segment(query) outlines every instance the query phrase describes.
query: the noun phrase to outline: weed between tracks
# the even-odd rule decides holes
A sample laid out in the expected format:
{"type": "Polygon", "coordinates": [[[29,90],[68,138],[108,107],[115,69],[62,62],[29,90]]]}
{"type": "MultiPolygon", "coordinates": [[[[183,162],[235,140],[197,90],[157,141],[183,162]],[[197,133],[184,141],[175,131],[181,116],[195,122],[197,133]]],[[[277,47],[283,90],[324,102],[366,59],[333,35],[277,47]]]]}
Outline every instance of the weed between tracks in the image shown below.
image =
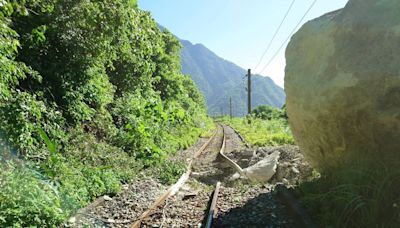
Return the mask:
{"type": "Polygon", "coordinates": [[[214,186],[212,185],[205,184],[200,182],[196,180],[189,180],[187,184],[193,189],[202,189],[207,192],[210,192],[214,190],[214,186]]]}

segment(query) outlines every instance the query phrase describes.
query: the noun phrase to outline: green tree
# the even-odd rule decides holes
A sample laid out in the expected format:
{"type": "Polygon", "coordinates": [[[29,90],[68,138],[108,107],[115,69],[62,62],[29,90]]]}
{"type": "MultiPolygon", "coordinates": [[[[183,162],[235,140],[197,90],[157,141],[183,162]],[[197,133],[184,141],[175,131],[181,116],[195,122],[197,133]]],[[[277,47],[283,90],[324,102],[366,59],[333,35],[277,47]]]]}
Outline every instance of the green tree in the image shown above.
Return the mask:
{"type": "MultiPolygon", "coordinates": [[[[208,123],[203,97],[188,76],[182,74],[180,70],[180,44],[170,32],[160,30],[148,12],[139,10],[135,0],[26,0],[22,1],[0,0],[0,131],[5,133],[10,144],[17,149],[31,167],[27,172],[40,173],[21,180],[26,186],[41,187],[43,181],[52,183],[56,188],[53,201],[63,205],[70,205],[57,218],[49,219],[57,210],[46,201],[32,211],[31,217],[43,218],[36,225],[33,219],[18,225],[25,226],[35,225],[50,226],[59,223],[69,215],[73,209],[83,206],[99,195],[116,193],[121,187],[121,183],[129,180],[143,166],[160,165],[169,154],[192,143],[206,130],[208,123]]],[[[12,194],[8,191],[1,195],[2,199],[10,198],[11,203],[0,211],[0,226],[10,226],[13,219],[23,222],[25,214],[18,213],[24,209],[11,202],[20,202],[15,197],[28,188],[21,188],[12,194]]],[[[0,189],[2,183],[16,184],[0,174],[0,189]]],[[[46,191],[37,191],[38,199],[45,198],[46,191]]]]}
{"type": "Polygon", "coordinates": [[[253,109],[251,114],[252,114],[257,118],[263,119],[267,120],[276,119],[282,118],[287,119],[285,106],[281,109],[276,108],[269,106],[264,105],[260,106],[256,107],[258,108],[253,109]]]}

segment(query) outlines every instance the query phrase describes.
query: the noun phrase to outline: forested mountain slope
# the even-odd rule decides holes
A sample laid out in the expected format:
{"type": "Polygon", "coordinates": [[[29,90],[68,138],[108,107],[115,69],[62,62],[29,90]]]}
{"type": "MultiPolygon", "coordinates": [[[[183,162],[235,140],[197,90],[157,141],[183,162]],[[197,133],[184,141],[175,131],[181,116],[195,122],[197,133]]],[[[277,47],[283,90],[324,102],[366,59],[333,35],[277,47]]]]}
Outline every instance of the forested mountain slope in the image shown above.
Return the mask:
{"type": "Polygon", "coordinates": [[[0,137],[0,176],[0,227],[16,226],[21,227],[29,226],[48,227],[56,226],[77,209],[85,205],[97,197],[106,194],[114,194],[121,189],[121,183],[129,181],[144,167],[159,165],[167,155],[194,142],[201,133],[205,131],[208,124],[203,96],[189,77],[181,73],[179,41],[168,31],[160,31],[148,12],[140,11],[135,0],[104,0],[100,1],[70,0],[32,0],[20,1],[2,0],[0,4],[0,137]],[[13,152],[5,144],[11,147],[13,152]]]}
{"type": "MultiPolygon", "coordinates": [[[[233,114],[236,116],[242,116],[247,114],[247,93],[245,89],[248,81],[243,79],[247,72],[243,69],[233,63],[223,59],[201,44],[194,45],[190,42],[185,40],[180,40],[183,47],[181,52],[182,66],[182,73],[190,75],[196,84],[205,96],[208,108],[209,114],[214,115],[218,115],[222,112],[225,114],[229,113],[229,97],[232,97],[233,105],[233,114]]],[[[284,104],[285,96],[283,89],[278,86],[268,77],[263,77],[259,75],[253,75],[253,80],[252,107],[256,107],[260,105],[268,105],[281,108],[284,104]]]]}

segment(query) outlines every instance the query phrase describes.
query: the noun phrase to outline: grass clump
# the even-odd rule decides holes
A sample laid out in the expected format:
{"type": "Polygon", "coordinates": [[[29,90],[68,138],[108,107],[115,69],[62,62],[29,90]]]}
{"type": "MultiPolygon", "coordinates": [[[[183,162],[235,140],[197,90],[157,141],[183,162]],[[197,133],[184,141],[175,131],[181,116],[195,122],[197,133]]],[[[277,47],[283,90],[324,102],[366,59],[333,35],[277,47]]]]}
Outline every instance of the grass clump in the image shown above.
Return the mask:
{"type": "Polygon", "coordinates": [[[400,177],[399,164],[394,162],[374,164],[363,162],[356,163],[358,164],[350,163],[343,164],[333,170],[328,170],[321,174],[321,178],[317,179],[312,182],[304,183],[296,190],[301,202],[310,212],[321,227],[396,227],[400,222],[400,197],[399,193],[400,185],[400,177]]]}
{"type": "Polygon", "coordinates": [[[244,138],[247,142],[254,146],[268,146],[289,145],[293,145],[295,144],[293,136],[290,130],[286,119],[280,118],[273,119],[267,120],[262,119],[253,117],[248,117],[244,118],[231,118],[233,119],[224,118],[222,121],[228,124],[240,133],[244,138]]]}
{"type": "Polygon", "coordinates": [[[48,227],[55,226],[67,218],[70,212],[70,208],[65,203],[56,187],[32,170],[10,163],[0,163],[0,190],[0,227],[26,227],[34,224],[39,227],[48,227]]]}
{"type": "Polygon", "coordinates": [[[155,166],[151,168],[151,169],[150,173],[158,178],[162,184],[171,185],[176,183],[181,176],[186,171],[186,167],[184,163],[178,161],[166,160],[166,161],[155,166]]]}

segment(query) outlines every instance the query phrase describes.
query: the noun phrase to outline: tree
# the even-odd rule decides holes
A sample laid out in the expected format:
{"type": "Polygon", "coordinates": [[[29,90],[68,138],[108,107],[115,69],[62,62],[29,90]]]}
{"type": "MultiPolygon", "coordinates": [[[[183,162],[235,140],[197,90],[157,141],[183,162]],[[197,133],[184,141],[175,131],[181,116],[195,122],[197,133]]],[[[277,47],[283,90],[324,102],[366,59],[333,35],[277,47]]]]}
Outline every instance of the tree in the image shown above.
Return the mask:
{"type": "Polygon", "coordinates": [[[269,106],[263,105],[261,105],[254,109],[253,110],[251,114],[253,114],[255,117],[267,120],[282,118],[287,118],[286,115],[286,110],[285,105],[283,109],[280,109],[269,106]]]}

